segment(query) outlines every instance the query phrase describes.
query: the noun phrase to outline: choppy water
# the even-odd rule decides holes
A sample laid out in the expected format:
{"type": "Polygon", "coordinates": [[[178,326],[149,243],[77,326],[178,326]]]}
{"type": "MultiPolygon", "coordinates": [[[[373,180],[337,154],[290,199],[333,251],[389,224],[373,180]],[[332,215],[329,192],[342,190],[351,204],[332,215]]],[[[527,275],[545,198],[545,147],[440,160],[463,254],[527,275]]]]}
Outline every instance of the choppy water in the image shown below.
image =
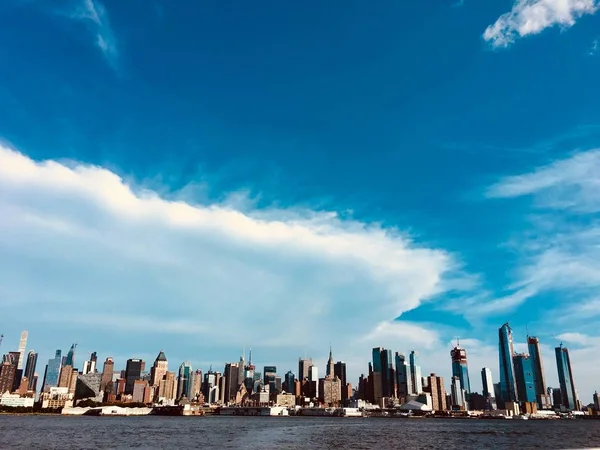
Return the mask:
{"type": "Polygon", "coordinates": [[[82,449],[86,448],[119,449],[139,448],[146,449],[179,448],[268,449],[390,449],[404,448],[419,449],[470,449],[589,448],[600,447],[600,421],[507,421],[416,419],[377,419],[289,417],[285,418],[265,417],[120,417],[0,416],[0,449],[82,449]]]}

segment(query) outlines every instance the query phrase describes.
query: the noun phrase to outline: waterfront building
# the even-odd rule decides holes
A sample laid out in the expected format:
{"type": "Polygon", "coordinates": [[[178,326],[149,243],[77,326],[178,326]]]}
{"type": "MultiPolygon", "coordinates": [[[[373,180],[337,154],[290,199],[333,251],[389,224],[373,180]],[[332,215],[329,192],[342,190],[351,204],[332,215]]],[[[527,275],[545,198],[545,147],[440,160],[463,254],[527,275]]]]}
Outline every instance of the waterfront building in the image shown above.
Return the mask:
{"type": "Polygon", "coordinates": [[[531,403],[537,401],[532,360],[528,354],[519,353],[514,355],[513,360],[518,396],[519,401],[531,403]]]}
{"type": "Polygon", "coordinates": [[[126,363],[126,367],[124,376],[125,382],[125,388],[124,393],[128,395],[133,395],[134,381],[140,379],[142,371],[144,371],[145,366],[144,362],[140,359],[128,359],[126,363]]]}
{"type": "Polygon", "coordinates": [[[496,410],[496,396],[494,382],[493,384],[491,369],[489,368],[482,368],[481,371],[483,391],[483,396],[485,400],[486,404],[486,409],[491,410],[496,410]]]}
{"type": "Polygon", "coordinates": [[[90,355],[90,359],[84,362],[83,370],[82,372],[84,375],[89,373],[93,373],[96,372],[97,356],[96,352],[92,352],[90,355]]]}
{"type": "Polygon", "coordinates": [[[23,368],[24,359],[28,336],[28,332],[26,331],[22,331],[21,333],[18,350],[19,356],[18,362],[17,365],[17,370],[22,370],[23,368]]]}
{"type": "Polygon", "coordinates": [[[470,383],[468,371],[467,356],[466,350],[462,348],[457,345],[457,346],[452,349],[450,353],[451,354],[452,368],[452,377],[459,377],[461,389],[465,390],[467,395],[471,393],[470,387],[470,383]]]}
{"type": "Polygon", "coordinates": [[[514,356],[512,331],[508,323],[504,323],[499,330],[499,366],[501,399],[499,399],[502,403],[507,402],[517,402],[517,392],[514,368],[513,363],[513,354],[514,356]]]}
{"type": "Polygon", "coordinates": [[[420,394],[423,390],[422,378],[421,373],[421,369],[418,363],[418,355],[416,351],[411,351],[409,359],[410,359],[410,366],[411,382],[412,394],[416,395],[420,394]]]}
{"type": "Polygon", "coordinates": [[[238,388],[238,363],[227,363],[223,374],[226,381],[223,394],[224,396],[224,404],[228,404],[235,401],[238,388]]]}
{"type": "Polygon", "coordinates": [[[38,354],[31,349],[28,354],[26,363],[25,368],[24,376],[28,379],[28,391],[36,391],[36,386],[35,386],[37,379],[35,375],[35,371],[37,363],[38,354]]]}
{"type": "Polygon", "coordinates": [[[35,398],[31,397],[24,397],[18,394],[5,393],[0,393],[0,406],[12,407],[17,408],[33,408],[35,402],[35,398]]]}
{"type": "Polygon", "coordinates": [[[573,378],[572,370],[570,360],[569,352],[567,348],[563,347],[561,342],[560,346],[555,348],[555,352],[561,395],[561,405],[570,410],[574,410],[576,407],[576,402],[577,396],[573,378]]]}
{"type": "Polygon", "coordinates": [[[595,391],[593,395],[593,401],[594,407],[596,411],[600,411],[600,397],[597,391],[595,391]]]}
{"type": "Polygon", "coordinates": [[[539,339],[536,337],[528,336],[527,339],[529,352],[532,362],[534,378],[534,383],[538,405],[542,409],[549,409],[552,405],[550,397],[547,393],[547,388],[546,383],[539,339]]]}
{"type": "Polygon", "coordinates": [[[402,353],[396,352],[395,355],[395,367],[397,382],[396,380],[397,390],[397,397],[403,401],[409,395],[413,394],[412,385],[412,379],[411,375],[410,364],[402,353]]]}
{"type": "Polygon", "coordinates": [[[174,372],[166,372],[163,378],[159,383],[158,392],[158,396],[159,402],[167,403],[171,402],[176,399],[177,389],[177,380],[174,372]]]}
{"type": "Polygon", "coordinates": [[[102,378],[102,374],[95,372],[90,372],[90,373],[78,375],[75,386],[74,397],[75,400],[84,399],[90,399],[97,402],[103,402],[103,392],[101,388],[102,378]]]}
{"type": "MultiPolygon", "coordinates": [[[[178,386],[177,395],[176,399],[180,399],[184,395],[190,399],[190,384],[192,372],[192,367],[190,363],[186,361],[181,364],[179,368],[178,386]]],[[[237,381],[237,373],[235,373],[235,378],[237,381]]]]}
{"type": "Polygon", "coordinates": [[[302,381],[309,378],[309,372],[310,368],[313,364],[312,363],[312,359],[300,358],[299,357],[298,372],[298,378],[301,382],[302,381]]]}
{"type": "Polygon", "coordinates": [[[434,372],[427,378],[427,389],[431,396],[432,406],[433,411],[447,411],[447,394],[444,385],[444,381],[442,377],[438,377],[434,372]]]}

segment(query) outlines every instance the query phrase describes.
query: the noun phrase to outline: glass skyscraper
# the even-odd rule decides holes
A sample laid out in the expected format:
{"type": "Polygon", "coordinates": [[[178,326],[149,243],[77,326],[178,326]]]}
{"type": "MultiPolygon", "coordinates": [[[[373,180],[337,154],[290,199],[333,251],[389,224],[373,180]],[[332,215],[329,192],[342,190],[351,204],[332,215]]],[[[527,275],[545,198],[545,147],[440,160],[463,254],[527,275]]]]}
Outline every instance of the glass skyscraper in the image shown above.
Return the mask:
{"type": "Polygon", "coordinates": [[[513,362],[513,354],[514,356],[513,346],[512,331],[508,323],[505,323],[499,330],[499,362],[501,402],[514,402],[518,400],[517,395],[516,383],[513,362]]]}
{"type": "Polygon", "coordinates": [[[180,365],[179,371],[178,386],[177,397],[180,398],[184,395],[188,398],[190,398],[191,383],[192,373],[192,367],[189,362],[185,362],[180,365]]]}
{"type": "Polygon", "coordinates": [[[452,377],[458,377],[460,384],[460,388],[464,390],[467,395],[470,394],[470,383],[469,379],[468,370],[466,350],[457,346],[451,350],[452,370],[452,377]]]}
{"type": "Polygon", "coordinates": [[[555,351],[560,389],[561,393],[562,405],[570,410],[574,410],[576,407],[576,400],[577,396],[573,378],[568,349],[563,347],[561,342],[560,346],[555,348],[555,351]]]}
{"type": "Polygon", "coordinates": [[[59,378],[61,369],[62,357],[62,352],[59,348],[55,353],[55,357],[49,360],[46,369],[43,386],[44,391],[49,391],[49,388],[58,386],[59,378]]]}
{"type": "Polygon", "coordinates": [[[68,353],[66,358],[65,365],[68,366],[74,367],[74,363],[75,349],[77,345],[77,344],[73,343],[68,353]]]}
{"type": "Polygon", "coordinates": [[[534,378],[534,371],[531,356],[526,354],[515,354],[513,358],[515,375],[516,379],[518,397],[521,402],[537,402],[534,378]]]}
{"type": "Polygon", "coordinates": [[[421,369],[418,363],[418,356],[415,351],[411,351],[410,356],[410,368],[412,389],[412,393],[419,395],[423,391],[422,382],[421,369]]]}
{"type": "Polygon", "coordinates": [[[411,379],[410,366],[404,355],[396,351],[395,356],[395,360],[397,384],[397,394],[399,398],[406,398],[406,396],[412,393],[412,384],[411,379]]]}

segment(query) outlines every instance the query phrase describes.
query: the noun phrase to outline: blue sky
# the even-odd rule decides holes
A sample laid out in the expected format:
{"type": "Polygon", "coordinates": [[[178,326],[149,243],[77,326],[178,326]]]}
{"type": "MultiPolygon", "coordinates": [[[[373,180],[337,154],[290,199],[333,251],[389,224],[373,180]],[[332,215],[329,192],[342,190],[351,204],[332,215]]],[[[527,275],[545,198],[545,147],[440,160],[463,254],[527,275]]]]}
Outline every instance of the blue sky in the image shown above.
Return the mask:
{"type": "Polygon", "coordinates": [[[528,331],[543,341],[548,384],[557,385],[552,348],[562,341],[571,349],[577,386],[584,402],[590,401],[598,375],[600,260],[599,187],[600,94],[599,5],[596,0],[378,1],[287,2],[111,0],[36,1],[10,0],[0,4],[0,305],[12,321],[2,323],[6,346],[16,346],[21,329],[30,331],[30,343],[44,361],[57,349],[79,342],[79,359],[94,349],[101,358],[153,357],[163,347],[173,369],[186,359],[203,370],[238,358],[243,347],[252,345],[257,365],[276,363],[285,374],[305,352],[324,368],[330,341],[336,358],[347,360],[354,378],[365,369],[372,345],[420,352],[424,373],[450,374],[449,342],[458,336],[468,351],[474,388],[480,389],[479,369],[487,365],[497,374],[496,329],[508,319],[520,344],[528,331]]]}

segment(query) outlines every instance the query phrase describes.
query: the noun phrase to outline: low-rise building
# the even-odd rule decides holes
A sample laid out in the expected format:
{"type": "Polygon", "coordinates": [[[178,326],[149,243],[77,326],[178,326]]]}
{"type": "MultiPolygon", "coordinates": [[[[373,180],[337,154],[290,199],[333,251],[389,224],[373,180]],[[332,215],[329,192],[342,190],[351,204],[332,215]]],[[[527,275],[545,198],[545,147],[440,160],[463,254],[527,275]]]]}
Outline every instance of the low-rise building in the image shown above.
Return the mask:
{"type": "Polygon", "coordinates": [[[0,405],[10,407],[24,407],[29,408],[34,406],[35,400],[33,397],[29,397],[21,396],[18,394],[11,394],[7,392],[0,396],[0,405]]]}

